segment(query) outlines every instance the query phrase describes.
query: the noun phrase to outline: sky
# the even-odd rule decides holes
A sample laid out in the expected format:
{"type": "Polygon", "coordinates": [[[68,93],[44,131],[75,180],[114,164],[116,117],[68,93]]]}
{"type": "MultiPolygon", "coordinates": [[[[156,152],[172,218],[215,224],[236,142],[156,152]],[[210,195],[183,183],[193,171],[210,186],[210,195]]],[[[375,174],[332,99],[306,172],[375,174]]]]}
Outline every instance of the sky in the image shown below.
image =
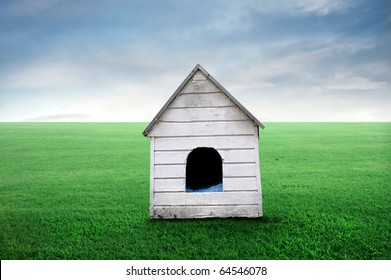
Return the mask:
{"type": "Polygon", "coordinates": [[[262,122],[299,121],[331,122],[338,121],[391,122],[391,3],[387,0],[261,0],[257,1],[247,0],[118,0],[0,0],[0,121],[98,121],[117,122],[150,121],[198,62],[256,117],[262,122]]]}

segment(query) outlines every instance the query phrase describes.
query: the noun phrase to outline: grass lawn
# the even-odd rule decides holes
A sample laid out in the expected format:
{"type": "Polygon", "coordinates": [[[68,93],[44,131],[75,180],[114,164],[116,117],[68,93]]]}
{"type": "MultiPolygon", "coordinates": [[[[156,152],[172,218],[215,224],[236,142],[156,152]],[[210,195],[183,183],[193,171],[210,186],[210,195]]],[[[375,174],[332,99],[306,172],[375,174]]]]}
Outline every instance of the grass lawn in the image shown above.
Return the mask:
{"type": "Polygon", "coordinates": [[[140,135],[147,123],[0,123],[0,259],[387,259],[391,258],[391,123],[266,123],[266,128],[261,131],[260,149],[264,210],[264,217],[260,219],[155,220],[149,220],[149,140],[140,135]]]}

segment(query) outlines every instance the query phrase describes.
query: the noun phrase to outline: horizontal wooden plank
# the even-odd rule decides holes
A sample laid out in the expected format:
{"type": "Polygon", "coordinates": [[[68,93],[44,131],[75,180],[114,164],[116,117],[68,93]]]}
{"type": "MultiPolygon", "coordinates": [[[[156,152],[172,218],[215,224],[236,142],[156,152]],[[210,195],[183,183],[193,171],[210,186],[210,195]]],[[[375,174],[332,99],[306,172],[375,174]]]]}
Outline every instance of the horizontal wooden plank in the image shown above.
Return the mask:
{"type": "Polygon", "coordinates": [[[174,101],[170,104],[169,108],[186,108],[207,107],[217,107],[232,106],[236,106],[225,94],[218,92],[214,93],[192,94],[181,94],[176,97],[174,101]]]}
{"type": "MultiPolygon", "coordinates": [[[[217,150],[222,158],[224,163],[243,162],[255,162],[256,156],[254,148],[249,150],[217,150]]],[[[185,164],[187,157],[191,151],[189,150],[182,151],[155,151],[155,164],[185,164]]]]}
{"type": "MultiPolygon", "coordinates": [[[[227,178],[223,178],[223,191],[254,191],[259,190],[255,175],[254,177],[247,177],[235,178],[231,177],[227,178]]],[[[178,192],[185,191],[185,178],[184,178],[154,179],[155,188],[155,192],[178,192]]]]}
{"type": "MultiPolygon", "coordinates": [[[[223,177],[231,177],[252,176],[256,176],[256,167],[255,163],[249,163],[241,164],[237,163],[233,164],[223,164],[223,177]]],[[[155,165],[154,174],[156,178],[182,178],[186,176],[186,164],[181,164],[179,165],[155,165]]]]}
{"type": "Polygon", "coordinates": [[[238,190],[247,191],[259,191],[256,177],[250,177],[240,178],[230,177],[228,178],[223,178],[223,190],[232,191],[240,191],[238,190]]]}
{"type": "Polygon", "coordinates": [[[194,79],[188,82],[184,88],[182,89],[181,93],[195,93],[214,92],[219,91],[219,90],[210,80],[206,79],[200,79],[200,76],[198,79],[194,79]]]}
{"type": "Polygon", "coordinates": [[[156,179],[157,178],[182,178],[186,176],[186,168],[185,164],[181,164],[183,165],[155,165],[154,174],[156,179]]]}
{"type": "Polygon", "coordinates": [[[249,176],[256,176],[256,164],[254,163],[249,163],[247,164],[223,164],[223,176],[226,177],[230,177],[249,176]]]}
{"type": "Polygon", "coordinates": [[[250,121],[237,121],[233,122],[206,122],[196,123],[198,122],[190,123],[166,123],[160,122],[156,125],[154,129],[150,134],[150,136],[192,136],[200,136],[235,135],[244,135],[255,134],[256,129],[254,128],[254,124],[250,121]]]}
{"type": "Polygon", "coordinates": [[[154,207],[152,212],[153,216],[150,218],[157,219],[180,219],[203,218],[220,218],[239,217],[258,218],[262,216],[259,209],[261,209],[256,205],[246,205],[244,206],[240,205],[238,206],[205,206],[201,207],[195,206],[180,207],[176,206],[158,206],[154,207]]]}
{"type": "Polygon", "coordinates": [[[258,192],[224,192],[202,193],[154,193],[154,202],[155,206],[180,206],[178,205],[186,206],[193,205],[197,206],[210,205],[255,205],[260,203],[260,198],[258,192]]]}
{"type": "Polygon", "coordinates": [[[239,108],[235,107],[220,107],[218,108],[172,108],[167,109],[160,119],[163,121],[174,121],[178,122],[183,121],[207,121],[242,120],[250,120],[239,108]]]}
{"type": "Polygon", "coordinates": [[[258,140],[257,136],[253,135],[246,136],[240,135],[235,136],[227,136],[205,137],[190,137],[162,138],[155,138],[155,151],[165,151],[169,150],[173,151],[182,150],[191,150],[197,147],[212,147],[218,150],[227,149],[234,149],[238,148],[243,149],[249,148],[254,149],[258,144],[258,140]]]}
{"type": "Polygon", "coordinates": [[[154,186],[155,192],[166,192],[175,191],[179,192],[181,191],[185,192],[185,184],[186,180],[185,177],[181,177],[183,178],[174,178],[176,179],[169,178],[161,179],[163,178],[157,179],[157,177],[154,181],[154,186]]]}
{"type": "Polygon", "coordinates": [[[224,163],[231,163],[250,162],[255,162],[257,157],[259,157],[258,153],[257,155],[255,149],[251,149],[247,150],[223,150],[219,151],[224,163]]]}

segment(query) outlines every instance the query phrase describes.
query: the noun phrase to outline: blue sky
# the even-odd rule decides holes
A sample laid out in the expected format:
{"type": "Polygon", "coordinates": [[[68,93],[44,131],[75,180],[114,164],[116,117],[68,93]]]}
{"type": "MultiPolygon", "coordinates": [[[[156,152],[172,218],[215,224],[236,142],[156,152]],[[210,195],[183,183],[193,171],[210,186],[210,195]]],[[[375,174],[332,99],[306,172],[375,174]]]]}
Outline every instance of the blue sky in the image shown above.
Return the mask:
{"type": "Polygon", "coordinates": [[[391,4],[385,0],[346,0],[342,1],[322,0],[207,1],[175,0],[82,1],[64,0],[0,0],[0,121],[150,121],[196,64],[200,64],[261,121],[391,121],[391,4]]]}

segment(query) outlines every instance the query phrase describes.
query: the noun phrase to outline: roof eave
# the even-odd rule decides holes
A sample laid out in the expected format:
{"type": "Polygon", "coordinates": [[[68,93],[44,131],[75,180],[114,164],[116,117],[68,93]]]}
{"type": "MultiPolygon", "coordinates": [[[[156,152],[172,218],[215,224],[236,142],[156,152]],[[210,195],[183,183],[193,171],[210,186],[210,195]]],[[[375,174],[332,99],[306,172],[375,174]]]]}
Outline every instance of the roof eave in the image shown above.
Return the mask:
{"type": "Polygon", "coordinates": [[[206,75],[207,75],[210,80],[227,95],[227,97],[233,101],[253,122],[263,129],[265,126],[252,114],[234,97],[216,80],[204,69],[201,65],[197,64],[198,67],[200,71],[201,71],[206,75]]]}
{"type": "Polygon", "coordinates": [[[155,125],[160,118],[161,116],[171,103],[176,97],[182,89],[188,82],[192,76],[201,66],[198,63],[195,67],[189,74],[167,101],[164,105],[142,133],[146,138],[152,130],[154,125],[155,125]]]}

